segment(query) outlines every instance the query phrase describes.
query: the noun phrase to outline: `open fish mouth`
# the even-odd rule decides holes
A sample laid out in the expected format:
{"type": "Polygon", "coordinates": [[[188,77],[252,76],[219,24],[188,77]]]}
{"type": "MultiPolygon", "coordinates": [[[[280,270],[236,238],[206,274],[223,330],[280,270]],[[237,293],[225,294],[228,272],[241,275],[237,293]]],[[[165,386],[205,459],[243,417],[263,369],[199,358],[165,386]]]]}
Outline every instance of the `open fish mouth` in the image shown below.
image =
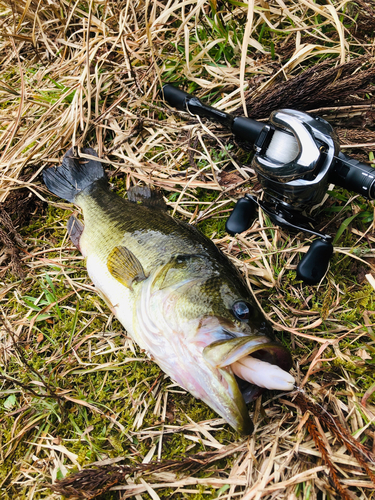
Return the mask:
{"type": "Polygon", "coordinates": [[[289,372],[292,365],[292,360],[289,351],[280,344],[272,341],[267,336],[245,336],[226,340],[217,341],[211,344],[204,349],[203,354],[205,360],[218,369],[222,369],[226,367],[230,367],[234,375],[242,381],[237,381],[241,392],[246,402],[251,401],[256,393],[260,394],[261,390],[249,390],[249,384],[263,389],[287,391],[293,390],[295,383],[295,379],[289,372]]]}

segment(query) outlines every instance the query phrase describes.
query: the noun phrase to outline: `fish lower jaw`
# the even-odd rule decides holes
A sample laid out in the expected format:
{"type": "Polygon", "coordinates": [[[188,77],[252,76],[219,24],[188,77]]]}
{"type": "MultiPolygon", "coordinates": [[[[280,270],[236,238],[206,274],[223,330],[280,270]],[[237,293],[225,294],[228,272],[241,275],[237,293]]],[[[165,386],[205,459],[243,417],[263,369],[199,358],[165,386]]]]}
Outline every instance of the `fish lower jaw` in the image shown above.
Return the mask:
{"type": "Polygon", "coordinates": [[[294,377],[289,373],[278,366],[258,359],[250,356],[246,356],[231,364],[231,368],[236,376],[257,386],[271,390],[292,391],[296,384],[294,377]]]}

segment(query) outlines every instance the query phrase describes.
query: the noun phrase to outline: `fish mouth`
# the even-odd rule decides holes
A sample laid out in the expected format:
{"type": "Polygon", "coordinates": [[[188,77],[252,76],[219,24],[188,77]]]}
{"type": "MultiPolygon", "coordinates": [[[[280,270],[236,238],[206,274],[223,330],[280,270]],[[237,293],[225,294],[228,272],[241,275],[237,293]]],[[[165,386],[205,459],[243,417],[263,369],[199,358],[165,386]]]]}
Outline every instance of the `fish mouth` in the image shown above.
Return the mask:
{"type": "Polygon", "coordinates": [[[292,365],[292,359],[289,350],[279,343],[272,341],[266,336],[252,335],[217,341],[205,347],[203,351],[203,358],[218,371],[228,392],[225,396],[227,400],[226,405],[227,414],[225,418],[235,429],[244,434],[250,434],[253,428],[246,405],[266,389],[272,390],[291,391],[295,385],[295,379],[288,373],[292,365]],[[229,394],[232,400],[229,406],[228,401],[229,394]]]}

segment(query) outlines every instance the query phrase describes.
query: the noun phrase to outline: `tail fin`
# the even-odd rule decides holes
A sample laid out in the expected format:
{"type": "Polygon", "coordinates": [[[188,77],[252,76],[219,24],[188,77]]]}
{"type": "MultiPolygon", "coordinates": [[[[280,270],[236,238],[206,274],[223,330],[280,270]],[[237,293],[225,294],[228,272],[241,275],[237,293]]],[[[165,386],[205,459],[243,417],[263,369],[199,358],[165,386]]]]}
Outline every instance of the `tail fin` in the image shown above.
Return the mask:
{"type": "MultiPolygon", "coordinates": [[[[69,149],[64,156],[61,167],[51,167],[43,172],[43,179],[48,190],[67,201],[74,202],[75,198],[79,193],[99,179],[106,179],[103,167],[100,161],[83,159],[76,156],[73,149],[69,149]]],[[[97,157],[97,153],[91,148],[83,148],[82,153],[97,157]]]]}

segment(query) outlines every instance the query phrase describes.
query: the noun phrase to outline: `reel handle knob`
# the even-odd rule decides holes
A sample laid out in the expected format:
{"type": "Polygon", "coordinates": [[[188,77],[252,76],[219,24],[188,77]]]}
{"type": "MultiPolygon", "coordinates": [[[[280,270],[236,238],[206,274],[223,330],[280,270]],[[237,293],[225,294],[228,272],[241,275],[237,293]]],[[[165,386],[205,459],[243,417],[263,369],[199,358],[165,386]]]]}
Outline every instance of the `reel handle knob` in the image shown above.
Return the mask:
{"type": "Polygon", "coordinates": [[[227,232],[232,235],[243,232],[249,228],[255,218],[257,205],[253,200],[247,197],[243,197],[238,200],[229,218],[227,219],[225,227],[227,232]]]}
{"type": "Polygon", "coordinates": [[[318,239],[313,242],[305,256],[301,260],[297,267],[297,278],[309,285],[313,285],[318,284],[326,272],[328,268],[330,258],[333,252],[333,247],[330,241],[323,239],[318,239]]]}

